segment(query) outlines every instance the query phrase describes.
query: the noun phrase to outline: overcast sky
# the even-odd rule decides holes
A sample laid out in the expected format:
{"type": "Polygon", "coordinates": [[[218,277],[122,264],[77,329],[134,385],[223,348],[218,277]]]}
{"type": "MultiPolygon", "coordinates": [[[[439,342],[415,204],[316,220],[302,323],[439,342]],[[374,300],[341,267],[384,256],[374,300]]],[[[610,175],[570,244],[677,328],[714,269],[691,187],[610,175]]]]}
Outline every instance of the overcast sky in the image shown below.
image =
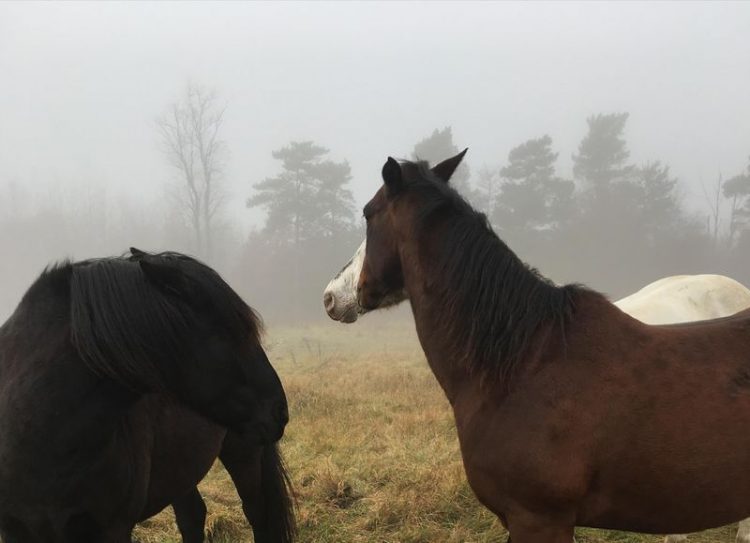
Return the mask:
{"type": "Polygon", "coordinates": [[[233,199],[228,212],[247,221],[243,203],[253,183],[278,170],[270,152],[292,140],[311,139],[330,148],[334,159],[348,159],[352,166],[356,199],[362,205],[378,186],[380,168],[387,155],[406,156],[416,142],[437,127],[452,126],[457,145],[470,147],[469,166],[501,165],[514,144],[547,133],[553,137],[561,173],[570,174],[571,157],[586,129],[585,117],[598,112],[630,111],[627,133],[633,160],[662,159],[698,194],[700,181],[741,172],[750,156],[750,3],[410,3],[4,3],[0,3],[0,184],[11,181],[42,191],[48,186],[78,183],[103,184],[111,194],[132,190],[150,199],[159,198],[172,173],[159,149],[154,120],[177,97],[189,79],[215,89],[227,106],[224,136],[231,153],[226,181],[233,199]]]}

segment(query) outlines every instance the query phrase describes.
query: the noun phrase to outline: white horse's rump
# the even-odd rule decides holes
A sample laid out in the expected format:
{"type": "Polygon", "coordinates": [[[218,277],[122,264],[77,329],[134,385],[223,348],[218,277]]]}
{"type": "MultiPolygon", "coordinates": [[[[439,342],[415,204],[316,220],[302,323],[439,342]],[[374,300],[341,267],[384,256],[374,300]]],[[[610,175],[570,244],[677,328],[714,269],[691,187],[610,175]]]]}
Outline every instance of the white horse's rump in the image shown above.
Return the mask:
{"type": "Polygon", "coordinates": [[[653,282],[637,292],[613,303],[626,313],[648,324],[666,324],[704,320],[728,316],[750,307],[750,290],[734,280],[720,275],[683,275],[669,277],[653,282]]]}
{"type": "MultiPolygon", "coordinates": [[[[718,318],[728,316],[750,307],[750,290],[732,279],[718,275],[683,275],[669,277],[653,282],[637,292],[613,303],[626,313],[648,324],[666,324],[718,318]]],[[[351,260],[327,286],[324,292],[324,305],[329,316],[335,320],[348,323],[356,321],[358,316],[366,312],[357,302],[357,286],[364,260],[366,245],[363,241],[351,260]]],[[[737,537],[737,543],[750,543],[750,518],[740,522],[737,537]]],[[[687,541],[686,535],[668,535],[664,543],[677,543],[687,541]]]]}

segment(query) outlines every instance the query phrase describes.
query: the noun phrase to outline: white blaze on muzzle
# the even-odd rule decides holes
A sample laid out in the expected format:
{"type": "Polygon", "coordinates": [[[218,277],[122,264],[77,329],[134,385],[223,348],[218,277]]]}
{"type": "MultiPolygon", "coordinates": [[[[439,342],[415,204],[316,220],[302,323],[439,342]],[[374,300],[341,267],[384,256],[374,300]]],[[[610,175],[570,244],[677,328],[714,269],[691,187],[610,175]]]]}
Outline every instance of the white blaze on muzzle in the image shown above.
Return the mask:
{"type": "Polygon", "coordinates": [[[357,302],[357,286],[364,262],[366,245],[366,239],[360,245],[350,261],[342,269],[335,278],[330,281],[324,291],[323,301],[327,314],[334,320],[349,323],[356,321],[359,315],[366,311],[357,302]]]}

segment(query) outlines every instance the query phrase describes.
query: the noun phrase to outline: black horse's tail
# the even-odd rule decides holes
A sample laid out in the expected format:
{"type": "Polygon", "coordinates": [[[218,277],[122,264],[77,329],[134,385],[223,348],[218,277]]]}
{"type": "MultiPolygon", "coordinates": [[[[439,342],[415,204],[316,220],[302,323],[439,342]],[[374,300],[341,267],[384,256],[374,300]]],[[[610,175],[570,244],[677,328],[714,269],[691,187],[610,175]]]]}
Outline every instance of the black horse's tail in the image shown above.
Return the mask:
{"type": "Polygon", "coordinates": [[[269,534],[272,534],[272,539],[281,543],[291,543],[296,539],[295,503],[293,490],[290,478],[286,469],[277,443],[264,446],[261,459],[262,483],[262,489],[265,500],[269,534]]]}

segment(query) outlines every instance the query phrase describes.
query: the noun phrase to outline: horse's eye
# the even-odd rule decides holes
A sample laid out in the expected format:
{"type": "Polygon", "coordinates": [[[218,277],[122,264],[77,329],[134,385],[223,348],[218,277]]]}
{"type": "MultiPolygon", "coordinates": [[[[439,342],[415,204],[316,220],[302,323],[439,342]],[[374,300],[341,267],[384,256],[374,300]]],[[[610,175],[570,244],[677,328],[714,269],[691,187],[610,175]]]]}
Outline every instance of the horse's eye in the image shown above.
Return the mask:
{"type": "Polygon", "coordinates": [[[363,216],[365,220],[366,221],[370,221],[369,220],[373,214],[372,206],[368,204],[368,205],[364,206],[363,211],[363,216]]]}

